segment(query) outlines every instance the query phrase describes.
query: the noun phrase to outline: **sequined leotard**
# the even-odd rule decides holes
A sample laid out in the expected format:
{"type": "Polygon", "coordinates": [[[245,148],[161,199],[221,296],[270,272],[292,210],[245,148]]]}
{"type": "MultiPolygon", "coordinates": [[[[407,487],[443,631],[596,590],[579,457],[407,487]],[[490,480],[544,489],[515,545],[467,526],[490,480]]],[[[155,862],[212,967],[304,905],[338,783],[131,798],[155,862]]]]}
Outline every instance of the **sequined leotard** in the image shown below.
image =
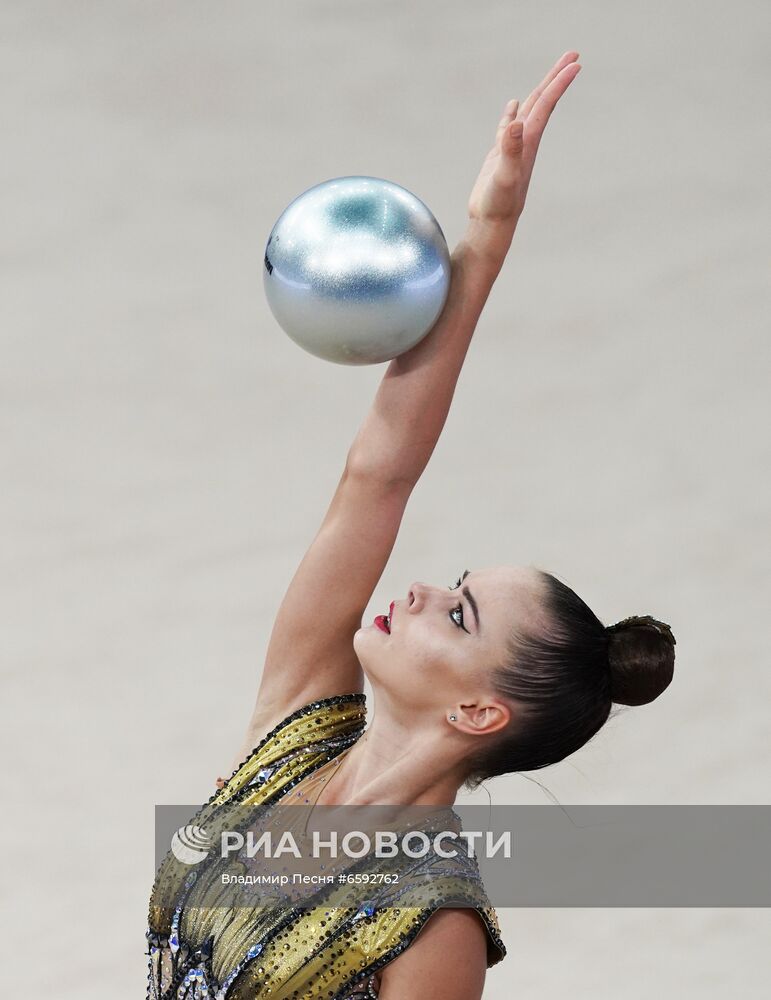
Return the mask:
{"type": "MultiPolygon", "coordinates": [[[[290,898],[269,897],[257,907],[230,909],[213,905],[223,866],[235,864],[215,856],[192,868],[180,862],[171,851],[158,869],[150,904],[147,936],[149,961],[147,1000],[252,1000],[268,996],[273,1000],[304,1000],[311,997],[333,1000],[377,995],[375,973],[407,948],[432,914],[443,905],[471,906],[478,912],[488,933],[488,968],[506,956],[495,912],[487,897],[475,863],[441,860],[434,856],[409,862],[401,872],[396,901],[393,892],[374,888],[365,907],[336,906],[325,889],[301,908],[294,907],[290,898]],[[419,881],[431,877],[432,899],[416,891],[419,881]]],[[[256,815],[288,795],[289,791],[353,745],[365,729],[366,697],[358,693],[312,702],[274,727],[190,822],[200,827],[228,829],[228,817],[247,810],[256,815]]],[[[373,859],[373,871],[382,865],[373,859]]]]}

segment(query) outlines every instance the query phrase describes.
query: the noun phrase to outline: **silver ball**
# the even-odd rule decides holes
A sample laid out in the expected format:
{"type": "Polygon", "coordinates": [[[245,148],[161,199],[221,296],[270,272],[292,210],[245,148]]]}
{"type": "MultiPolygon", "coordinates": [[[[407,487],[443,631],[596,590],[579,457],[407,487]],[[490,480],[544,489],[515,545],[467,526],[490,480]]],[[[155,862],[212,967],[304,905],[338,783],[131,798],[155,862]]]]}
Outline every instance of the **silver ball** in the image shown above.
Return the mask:
{"type": "Polygon", "coordinates": [[[351,365],[376,364],[393,359],[416,345],[431,329],[441,313],[450,288],[450,253],[440,225],[425,204],[401,185],[367,175],[333,178],[310,188],[289,204],[273,227],[265,251],[263,273],[265,293],[274,317],[290,338],[309,353],[335,363],[351,365]]]}

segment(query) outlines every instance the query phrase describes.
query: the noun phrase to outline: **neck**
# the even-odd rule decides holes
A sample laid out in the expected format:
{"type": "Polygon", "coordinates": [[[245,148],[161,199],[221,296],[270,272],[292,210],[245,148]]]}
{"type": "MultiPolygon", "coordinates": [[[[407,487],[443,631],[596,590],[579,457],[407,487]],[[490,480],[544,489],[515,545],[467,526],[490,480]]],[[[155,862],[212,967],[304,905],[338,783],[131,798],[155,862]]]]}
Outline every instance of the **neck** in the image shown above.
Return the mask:
{"type": "Polygon", "coordinates": [[[413,720],[407,722],[400,720],[384,706],[379,706],[365,732],[349,750],[319,798],[319,805],[420,805],[433,806],[452,805],[465,777],[461,765],[467,750],[465,742],[452,732],[445,733],[443,726],[421,727],[413,720]]]}

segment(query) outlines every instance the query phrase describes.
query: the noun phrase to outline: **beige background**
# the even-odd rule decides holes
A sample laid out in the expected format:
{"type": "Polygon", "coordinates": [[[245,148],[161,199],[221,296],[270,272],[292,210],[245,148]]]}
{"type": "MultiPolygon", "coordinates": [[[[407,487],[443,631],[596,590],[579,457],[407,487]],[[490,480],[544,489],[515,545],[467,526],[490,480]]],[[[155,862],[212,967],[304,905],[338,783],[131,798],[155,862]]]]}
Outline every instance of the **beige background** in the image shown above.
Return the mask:
{"type": "MultiPolygon", "coordinates": [[[[144,996],[144,932],[152,869],[153,804],[202,801],[231,761],[247,721],[272,621],[285,588],[320,521],[354,435],[385,368],[339,368],[306,355],[278,330],[262,294],[261,259],[271,225],[289,201],[312,184],[343,174],[376,174],[404,185],[430,204],[452,245],[462,232],[467,195],[507,99],[524,96],[566,49],[578,49],[584,68],[550,123],[514,246],[481,320],[442,440],[410,504],[397,547],[369,610],[380,612],[416,578],[449,585],[462,569],[527,562],[556,571],[607,621],[648,612],[672,623],[678,640],[677,680],[660,702],[619,715],[576,757],[534,776],[563,802],[760,803],[769,801],[768,514],[767,299],[767,25],[760,2],[344,2],[6,2],[0,8],[2,59],[2,448],[3,755],[8,767],[4,816],[4,995],[85,1000],[144,996]]],[[[509,958],[489,973],[485,997],[587,1000],[755,995],[768,976],[768,910],[501,910],[509,958]]],[[[489,784],[494,802],[548,801],[539,786],[515,775],[489,784]]]]}

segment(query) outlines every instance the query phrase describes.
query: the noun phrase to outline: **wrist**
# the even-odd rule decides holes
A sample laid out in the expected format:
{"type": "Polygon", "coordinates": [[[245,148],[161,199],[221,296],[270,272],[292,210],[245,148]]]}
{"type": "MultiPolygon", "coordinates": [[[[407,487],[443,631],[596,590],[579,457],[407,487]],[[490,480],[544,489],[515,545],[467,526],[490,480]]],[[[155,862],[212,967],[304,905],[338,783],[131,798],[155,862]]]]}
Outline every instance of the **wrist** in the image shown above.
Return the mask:
{"type": "Polygon", "coordinates": [[[512,222],[495,222],[469,218],[463,235],[460,241],[467,256],[495,277],[501,269],[510,248],[516,228],[516,219],[512,222]]]}

